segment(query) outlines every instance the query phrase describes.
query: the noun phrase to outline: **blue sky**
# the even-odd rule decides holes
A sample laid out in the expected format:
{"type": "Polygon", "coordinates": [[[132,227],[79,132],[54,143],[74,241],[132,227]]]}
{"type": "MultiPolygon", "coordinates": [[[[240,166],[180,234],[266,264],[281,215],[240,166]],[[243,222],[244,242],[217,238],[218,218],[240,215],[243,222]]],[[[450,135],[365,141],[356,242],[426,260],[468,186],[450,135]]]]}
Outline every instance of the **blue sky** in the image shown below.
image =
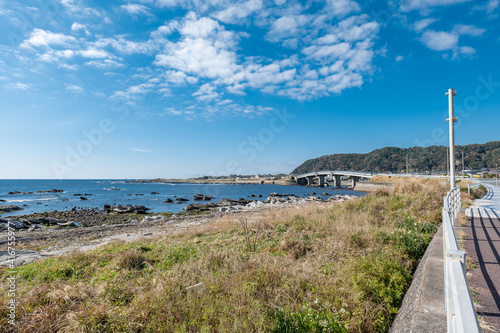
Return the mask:
{"type": "Polygon", "coordinates": [[[289,172],[306,159],[333,153],[362,153],[386,146],[409,147],[447,144],[447,88],[456,88],[457,144],[481,143],[499,139],[500,73],[499,1],[435,0],[368,1],[338,0],[285,1],[247,0],[239,1],[157,0],[105,1],[78,0],[15,1],[0,0],[0,130],[1,148],[0,178],[141,178],[289,172]]]}

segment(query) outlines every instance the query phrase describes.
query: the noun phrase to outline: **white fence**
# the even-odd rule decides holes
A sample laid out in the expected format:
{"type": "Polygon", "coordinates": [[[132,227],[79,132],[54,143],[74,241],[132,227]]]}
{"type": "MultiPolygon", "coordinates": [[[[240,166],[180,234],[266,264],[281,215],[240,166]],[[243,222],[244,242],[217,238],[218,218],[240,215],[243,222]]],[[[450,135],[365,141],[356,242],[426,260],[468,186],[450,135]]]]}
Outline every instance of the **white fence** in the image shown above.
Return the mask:
{"type": "Polygon", "coordinates": [[[454,223],[461,205],[460,192],[460,187],[457,186],[444,197],[444,206],[442,211],[443,219],[443,234],[444,268],[445,304],[447,315],[447,332],[460,333],[469,333],[480,332],[479,326],[475,310],[467,283],[466,276],[466,253],[458,248],[456,239],[453,228],[454,223]]]}

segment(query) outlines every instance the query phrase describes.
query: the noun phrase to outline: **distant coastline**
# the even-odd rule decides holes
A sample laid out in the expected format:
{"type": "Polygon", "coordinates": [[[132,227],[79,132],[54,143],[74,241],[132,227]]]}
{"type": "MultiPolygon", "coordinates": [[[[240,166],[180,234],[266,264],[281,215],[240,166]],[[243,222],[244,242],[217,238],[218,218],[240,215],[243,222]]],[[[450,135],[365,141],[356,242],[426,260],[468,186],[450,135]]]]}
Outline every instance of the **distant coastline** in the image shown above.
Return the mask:
{"type": "Polygon", "coordinates": [[[263,185],[267,184],[274,185],[296,185],[296,182],[288,178],[274,179],[276,178],[245,178],[237,179],[239,178],[216,179],[175,179],[157,178],[152,179],[144,180],[128,180],[124,182],[129,183],[174,183],[197,184],[259,184],[263,185]]]}

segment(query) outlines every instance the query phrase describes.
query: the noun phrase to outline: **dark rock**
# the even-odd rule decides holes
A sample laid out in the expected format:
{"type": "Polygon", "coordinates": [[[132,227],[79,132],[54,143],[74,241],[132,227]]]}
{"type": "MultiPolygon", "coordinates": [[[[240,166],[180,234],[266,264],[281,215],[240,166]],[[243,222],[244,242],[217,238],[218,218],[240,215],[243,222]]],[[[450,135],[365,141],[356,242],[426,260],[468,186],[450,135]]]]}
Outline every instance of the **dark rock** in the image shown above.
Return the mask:
{"type": "Polygon", "coordinates": [[[105,206],[105,211],[119,213],[129,213],[142,214],[146,214],[149,209],[150,211],[150,209],[144,206],[140,205],[133,206],[129,204],[125,205],[120,204],[116,206],[109,206],[109,208],[105,206]]]}
{"type": "Polygon", "coordinates": [[[256,197],[256,195],[255,194],[251,194],[250,197],[256,197]]]}
{"type": "Polygon", "coordinates": [[[28,218],[29,223],[32,224],[44,224],[47,222],[41,219],[38,219],[28,218]]]}
{"type": "MultiPolygon", "coordinates": [[[[103,209],[105,213],[110,213],[112,211],[112,207],[109,205],[104,205],[103,209]]],[[[75,207],[74,210],[76,211],[75,207]]]]}
{"type": "Polygon", "coordinates": [[[53,190],[43,191],[36,191],[36,193],[63,193],[64,191],[65,190],[51,189],[53,190]]]}
{"type": "Polygon", "coordinates": [[[82,196],[82,194],[78,193],[74,194],[72,195],[74,196],[82,196]]]}
{"type": "Polygon", "coordinates": [[[259,198],[263,197],[262,194],[259,194],[258,196],[259,198]]]}
{"type": "Polygon", "coordinates": [[[155,192],[151,192],[151,194],[159,194],[161,193],[155,192]]]}
{"type": "Polygon", "coordinates": [[[192,203],[184,207],[184,209],[186,212],[195,211],[205,211],[210,210],[211,207],[207,204],[192,203]]]}
{"type": "Polygon", "coordinates": [[[238,205],[239,203],[238,201],[230,199],[222,199],[219,205],[220,206],[224,207],[229,206],[238,205]]]}
{"type": "Polygon", "coordinates": [[[185,202],[189,201],[189,199],[183,198],[177,198],[176,200],[179,202],[185,202]]]}
{"type": "Polygon", "coordinates": [[[150,209],[144,206],[140,205],[136,205],[135,207],[134,205],[134,213],[139,214],[146,214],[149,209],[150,211],[150,209]]]}
{"type": "Polygon", "coordinates": [[[117,206],[113,207],[113,212],[120,213],[131,213],[133,210],[133,206],[129,204],[127,205],[118,204],[117,206]]]}
{"type": "Polygon", "coordinates": [[[81,200],[83,201],[88,200],[86,197],[81,196],[80,199],[81,200]]]}
{"type": "Polygon", "coordinates": [[[169,198],[164,202],[167,203],[173,203],[174,201],[170,198],[169,198]]]}
{"type": "Polygon", "coordinates": [[[314,196],[316,195],[316,192],[312,192],[311,195],[314,196]]]}
{"type": "Polygon", "coordinates": [[[238,204],[243,205],[245,205],[251,202],[251,200],[248,200],[243,198],[239,198],[238,203],[238,204]]]}
{"type": "Polygon", "coordinates": [[[195,194],[194,196],[194,200],[197,201],[208,201],[212,199],[214,197],[210,196],[201,194],[195,194]]]}
{"type": "Polygon", "coordinates": [[[272,193],[270,193],[270,197],[281,197],[282,195],[278,193],[274,192],[272,193]]]}
{"type": "Polygon", "coordinates": [[[17,230],[20,229],[27,229],[28,227],[27,225],[17,220],[9,220],[8,222],[8,226],[9,228],[13,228],[17,230]]]}
{"type": "Polygon", "coordinates": [[[24,209],[15,205],[0,205],[0,214],[9,212],[14,211],[21,210],[24,209]]]}
{"type": "Polygon", "coordinates": [[[15,194],[22,194],[22,192],[16,191],[9,191],[11,192],[6,193],[10,195],[15,194]]]}
{"type": "Polygon", "coordinates": [[[6,200],[2,199],[0,199],[0,202],[6,202],[6,200]]]}
{"type": "Polygon", "coordinates": [[[329,194],[325,192],[324,192],[320,195],[325,196],[329,196],[329,194]]]}

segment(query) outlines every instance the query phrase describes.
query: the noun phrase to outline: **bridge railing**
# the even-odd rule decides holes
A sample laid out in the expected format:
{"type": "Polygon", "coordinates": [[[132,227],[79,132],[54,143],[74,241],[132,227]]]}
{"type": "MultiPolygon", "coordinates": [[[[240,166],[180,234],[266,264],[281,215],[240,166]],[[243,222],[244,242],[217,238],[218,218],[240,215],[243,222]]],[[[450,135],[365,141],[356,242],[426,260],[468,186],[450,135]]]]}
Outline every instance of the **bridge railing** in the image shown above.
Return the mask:
{"type": "Polygon", "coordinates": [[[447,333],[471,333],[480,332],[479,326],[475,310],[467,283],[466,276],[466,255],[465,251],[459,250],[453,228],[454,223],[461,205],[460,192],[460,187],[457,186],[444,197],[444,206],[442,210],[443,224],[443,241],[444,263],[445,304],[447,315],[447,333]]]}

